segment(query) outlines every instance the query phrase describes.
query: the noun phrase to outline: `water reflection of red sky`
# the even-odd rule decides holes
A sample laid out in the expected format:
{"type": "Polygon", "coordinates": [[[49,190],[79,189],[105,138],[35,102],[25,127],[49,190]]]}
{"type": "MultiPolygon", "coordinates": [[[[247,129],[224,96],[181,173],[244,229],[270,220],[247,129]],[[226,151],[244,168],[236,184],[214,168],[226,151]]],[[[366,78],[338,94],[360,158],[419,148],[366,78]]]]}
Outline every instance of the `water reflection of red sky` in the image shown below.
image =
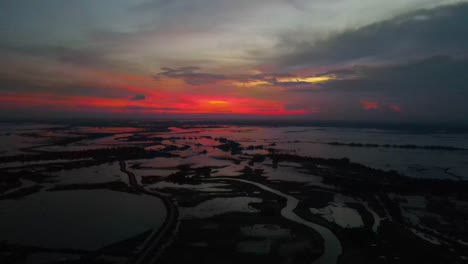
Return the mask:
{"type": "Polygon", "coordinates": [[[231,126],[225,125],[227,126],[212,127],[208,127],[210,126],[196,128],[178,127],[169,127],[170,132],[162,133],[165,135],[183,135],[186,137],[198,137],[202,136],[209,137],[222,137],[238,133],[245,133],[253,130],[251,128],[245,127],[231,126]]]}
{"type": "Polygon", "coordinates": [[[80,128],[75,128],[73,132],[76,133],[103,133],[108,134],[106,133],[117,134],[123,134],[140,131],[142,130],[141,128],[127,127],[78,127],[80,128]]]}

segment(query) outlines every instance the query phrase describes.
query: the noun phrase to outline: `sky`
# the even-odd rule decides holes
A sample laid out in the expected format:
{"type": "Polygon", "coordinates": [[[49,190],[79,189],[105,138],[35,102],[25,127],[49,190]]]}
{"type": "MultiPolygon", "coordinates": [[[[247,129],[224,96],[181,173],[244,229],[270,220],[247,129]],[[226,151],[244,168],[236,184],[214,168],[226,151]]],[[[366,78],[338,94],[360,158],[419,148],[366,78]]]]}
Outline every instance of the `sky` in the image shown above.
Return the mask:
{"type": "Polygon", "coordinates": [[[321,120],[346,120],[416,122],[445,122],[466,123],[468,114],[468,1],[446,0],[159,0],[86,0],[74,1],[52,0],[0,0],[0,117],[141,117],[188,118],[192,117],[241,118],[245,117],[321,120]]]}

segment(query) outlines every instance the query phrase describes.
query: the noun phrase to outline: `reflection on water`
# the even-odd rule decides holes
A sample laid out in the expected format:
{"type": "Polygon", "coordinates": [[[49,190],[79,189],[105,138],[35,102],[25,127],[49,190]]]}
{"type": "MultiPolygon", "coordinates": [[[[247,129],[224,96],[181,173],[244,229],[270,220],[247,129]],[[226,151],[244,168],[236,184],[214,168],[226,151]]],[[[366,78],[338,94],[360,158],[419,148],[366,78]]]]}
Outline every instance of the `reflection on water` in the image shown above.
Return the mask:
{"type": "Polygon", "coordinates": [[[320,209],[310,208],[310,211],[314,214],[319,214],[330,222],[334,222],[343,228],[347,228],[360,227],[364,226],[362,219],[359,213],[354,209],[346,207],[342,204],[332,203],[328,206],[320,209]]]}
{"type": "Polygon", "coordinates": [[[128,181],[121,172],[118,163],[114,162],[112,163],[106,164],[89,167],[77,168],[78,169],[63,170],[56,172],[52,173],[52,175],[57,176],[60,184],[93,183],[98,183],[116,181],[128,181]]]}
{"type": "MultiPolygon", "coordinates": [[[[286,152],[293,153],[298,155],[329,158],[338,158],[349,157],[352,161],[372,167],[388,170],[392,168],[413,177],[449,178],[453,177],[440,171],[433,172],[435,160],[438,168],[450,168],[468,179],[468,164],[466,160],[468,156],[468,151],[453,151],[414,149],[384,148],[356,148],[345,146],[336,146],[325,144],[331,142],[340,142],[351,143],[355,142],[367,144],[392,145],[407,145],[430,146],[434,145],[449,146],[468,149],[468,134],[447,134],[443,133],[423,134],[408,133],[403,131],[391,131],[371,129],[339,128],[267,127],[239,127],[231,126],[220,128],[206,128],[194,131],[188,129],[184,132],[183,128],[178,128],[179,133],[184,133],[184,137],[198,137],[209,136],[214,138],[221,137],[226,137],[239,143],[246,148],[251,145],[275,145],[270,147],[276,149],[280,152],[286,152]],[[416,165],[428,168],[417,172],[410,168],[416,165]]],[[[169,131],[167,136],[171,135],[169,131]]]]}
{"type": "Polygon", "coordinates": [[[291,236],[291,232],[289,229],[285,229],[280,227],[276,225],[272,225],[256,224],[257,225],[248,226],[241,228],[241,232],[246,236],[252,237],[267,238],[287,238],[291,236]]]}
{"type": "Polygon", "coordinates": [[[217,198],[210,200],[204,202],[195,207],[187,208],[181,208],[181,214],[183,218],[206,218],[225,213],[230,212],[240,212],[255,213],[260,211],[250,206],[250,203],[259,203],[263,201],[259,198],[243,197],[235,197],[233,198],[217,198]]]}
{"type": "Polygon", "coordinates": [[[436,150],[389,148],[377,147],[373,148],[327,145],[332,142],[388,145],[449,146],[468,149],[468,136],[464,134],[434,133],[418,134],[401,131],[393,131],[369,129],[319,127],[315,128],[305,127],[258,127],[218,126],[214,127],[206,126],[192,126],[170,127],[170,132],[149,132],[143,128],[131,127],[75,127],[71,129],[64,127],[48,125],[14,126],[10,125],[1,126],[7,129],[5,133],[0,135],[1,142],[0,155],[19,153],[19,149],[46,144],[48,139],[53,139],[57,137],[75,137],[79,135],[83,136],[87,133],[92,133],[98,137],[72,142],[63,146],[51,145],[38,148],[38,150],[57,151],[71,151],[128,145],[135,146],[145,146],[149,150],[160,150],[169,146],[178,147],[189,145],[190,149],[173,151],[183,157],[189,158],[195,156],[204,151],[208,152],[209,159],[203,157],[200,162],[205,163],[213,161],[213,157],[228,154],[214,147],[221,143],[214,139],[225,138],[237,142],[243,147],[246,154],[266,154],[268,148],[281,152],[292,153],[297,155],[330,158],[336,158],[349,157],[352,161],[372,167],[388,170],[394,169],[412,177],[435,178],[454,178],[444,170],[450,167],[450,172],[460,176],[468,178],[468,151],[452,151],[436,150]],[[41,134],[42,137],[27,137],[24,132],[41,134]],[[249,146],[258,146],[263,145],[265,149],[248,149],[249,146]],[[45,134],[50,127],[55,129],[53,134],[45,134]],[[107,135],[100,138],[99,134],[107,135]],[[131,140],[127,140],[132,137],[137,137],[131,140]]]}
{"type": "Polygon", "coordinates": [[[170,182],[162,181],[152,185],[147,186],[150,188],[163,189],[161,188],[189,189],[197,191],[208,192],[226,192],[233,191],[229,188],[225,188],[229,186],[230,185],[225,184],[209,183],[204,183],[195,185],[187,184],[178,184],[170,182]]]}
{"type": "Polygon", "coordinates": [[[8,200],[0,202],[0,215],[1,221],[0,230],[1,238],[13,244],[55,248],[94,250],[134,236],[150,229],[157,228],[162,224],[165,218],[165,211],[164,206],[160,200],[146,195],[137,195],[105,190],[99,190],[87,191],[78,190],[74,191],[44,192],[29,196],[18,201],[8,200]]]}
{"type": "Polygon", "coordinates": [[[241,253],[249,253],[261,255],[265,255],[269,253],[271,249],[272,243],[270,240],[249,240],[245,241],[242,241],[237,244],[237,251],[241,253]]]}
{"type": "Polygon", "coordinates": [[[80,255],[69,254],[45,252],[44,253],[38,252],[40,253],[34,253],[29,256],[27,262],[26,260],[26,264],[44,264],[53,263],[59,261],[64,261],[62,262],[69,261],[76,261],[79,259],[80,255]]]}
{"type": "MultiPolygon", "coordinates": [[[[468,136],[464,134],[416,134],[399,131],[341,128],[279,127],[182,125],[177,127],[97,127],[5,126],[7,132],[0,134],[0,156],[19,154],[48,156],[48,152],[55,151],[61,155],[70,151],[79,152],[70,159],[24,159],[20,156],[0,164],[3,173],[17,173],[19,178],[0,182],[1,192],[6,198],[0,201],[0,239],[17,245],[95,250],[162,226],[166,218],[165,206],[158,197],[169,197],[165,204],[179,205],[180,220],[204,231],[215,233],[223,228],[223,221],[213,223],[221,214],[242,212],[247,214],[234,214],[241,223],[236,223],[237,240],[229,246],[241,254],[262,256],[270,254],[272,250],[294,252],[302,250],[321,253],[316,240],[290,242],[298,237],[294,226],[313,230],[323,238],[324,251],[316,263],[335,263],[342,253],[346,255],[351,237],[340,241],[341,236],[372,230],[376,235],[367,240],[394,233],[385,229],[396,216],[407,232],[434,245],[445,243],[458,234],[441,234],[435,231],[441,224],[444,228],[460,218],[451,219],[444,217],[446,205],[463,210],[467,205],[453,197],[441,197],[440,201],[416,192],[412,195],[379,189],[379,182],[360,177],[360,170],[351,176],[346,174],[347,167],[341,164],[315,163],[307,159],[276,160],[270,153],[279,153],[326,158],[339,158],[348,157],[351,161],[386,170],[395,169],[410,177],[451,179],[468,178],[468,150],[381,147],[385,145],[449,146],[468,149],[468,136]],[[127,155],[88,156],[87,150],[124,147],[134,146],[144,154],[134,158],[127,155]],[[375,189],[362,194],[353,189],[355,183],[361,186],[363,180],[375,189]],[[148,190],[160,192],[163,196],[136,195],[132,193],[143,190],[142,185],[148,190]],[[272,200],[271,196],[288,200],[285,206],[272,200]],[[125,161],[127,173],[122,173],[119,161],[125,161]],[[349,144],[356,143],[380,145],[368,147],[349,144]],[[56,186],[68,191],[49,192],[56,186]],[[244,224],[241,217],[252,218],[244,224]]],[[[30,253],[37,263],[59,258],[72,259],[77,257],[67,252],[30,253]]],[[[200,250],[213,247],[214,242],[197,235],[197,240],[183,245],[183,250],[190,246],[200,250]]],[[[364,176],[372,178],[375,170],[364,169],[364,176]]],[[[123,262],[118,256],[107,256],[118,258],[110,262],[123,262]]],[[[381,171],[374,177],[387,177],[381,171]]],[[[364,242],[374,244],[374,240],[364,242]]]]}

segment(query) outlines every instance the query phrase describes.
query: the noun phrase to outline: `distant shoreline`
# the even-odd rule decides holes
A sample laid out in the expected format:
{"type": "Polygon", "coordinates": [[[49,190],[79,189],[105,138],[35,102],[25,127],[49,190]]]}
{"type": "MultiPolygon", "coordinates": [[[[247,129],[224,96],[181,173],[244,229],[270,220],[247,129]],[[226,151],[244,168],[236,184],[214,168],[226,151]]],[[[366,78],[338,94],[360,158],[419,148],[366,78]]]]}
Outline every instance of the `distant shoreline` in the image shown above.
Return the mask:
{"type": "Polygon", "coordinates": [[[449,122],[443,123],[415,122],[411,123],[407,122],[390,122],[350,121],[337,121],[288,119],[270,119],[260,118],[256,119],[216,118],[211,119],[207,118],[159,118],[149,119],[137,118],[133,119],[125,118],[112,118],[90,117],[88,118],[22,118],[0,118],[0,127],[6,125],[31,124],[48,124],[70,126],[118,127],[131,126],[135,127],[153,125],[175,126],[194,125],[217,126],[227,125],[244,126],[271,127],[293,127],[328,128],[339,128],[370,129],[383,130],[397,132],[401,131],[418,134],[439,133],[468,133],[468,124],[464,124],[449,122]]]}

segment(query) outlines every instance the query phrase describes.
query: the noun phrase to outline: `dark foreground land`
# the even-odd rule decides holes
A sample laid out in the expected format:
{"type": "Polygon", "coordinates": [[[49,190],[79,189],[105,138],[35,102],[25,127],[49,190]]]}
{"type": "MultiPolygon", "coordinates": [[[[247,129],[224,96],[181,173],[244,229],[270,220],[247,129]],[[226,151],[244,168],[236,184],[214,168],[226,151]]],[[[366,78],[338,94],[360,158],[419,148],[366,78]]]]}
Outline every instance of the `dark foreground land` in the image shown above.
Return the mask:
{"type": "MultiPolygon", "coordinates": [[[[145,195],[161,201],[165,208],[162,212],[149,208],[143,208],[147,214],[164,214],[164,221],[152,229],[94,250],[75,248],[52,248],[34,244],[12,242],[0,234],[0,263],[413,263],[468,263],[468,182],[459,177],[448,179],[433,179],[411,178],[396,171],[374,169],[345,158],[337,159],[304,156],[282,150],[273,142],[267,142],[256,139],[242,140],[229,138],[224,132],[221,136],[207,134],[218,126],[187,127],[174,133],[166,124],[158,126],[133,127],[121,133],[118,129],[82,130],[78,133],[75,127],[48,128],[46,132],[23,132],[22,136],[41,140],[41,144],[21,147],[17,153],[0,156],[0,203],[17,202],[41,193],[104,190],[141,196],[145,195]],[[89,177],[87,169],[107,166],[116,170],[120,178],[107,178],[105,169],[93,176],[99,180],[68,181],[70,173],[83,171],[83,177],[89,177]]],[[[431,151],[463,151],[462,148],[424,147],[431,151]]],[[[16,229],[21,232],[22,226],[11,226],[16,229]]],[[[30,224],[35,225],[35,219],[31,219],[30,224]]]]}

